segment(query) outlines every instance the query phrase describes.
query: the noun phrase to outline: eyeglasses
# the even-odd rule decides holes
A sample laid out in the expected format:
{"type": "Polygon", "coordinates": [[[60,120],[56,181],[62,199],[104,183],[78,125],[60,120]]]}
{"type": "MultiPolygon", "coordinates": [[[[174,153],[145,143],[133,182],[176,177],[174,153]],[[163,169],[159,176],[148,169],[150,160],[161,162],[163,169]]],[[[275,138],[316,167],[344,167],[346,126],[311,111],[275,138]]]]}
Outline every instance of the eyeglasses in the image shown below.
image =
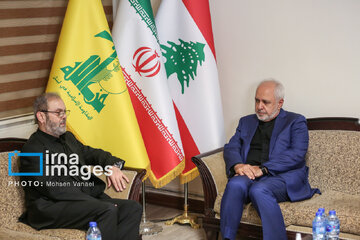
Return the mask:
{"type": "Polygon", "coordinates": [[[70,110],[53,111],[52,111],[42,110],[40,112],[48,113],[52,113],[58,115],[56,116],[61,118],[65,116],[66,115],[68,116],[70,114],[70,110]]]}

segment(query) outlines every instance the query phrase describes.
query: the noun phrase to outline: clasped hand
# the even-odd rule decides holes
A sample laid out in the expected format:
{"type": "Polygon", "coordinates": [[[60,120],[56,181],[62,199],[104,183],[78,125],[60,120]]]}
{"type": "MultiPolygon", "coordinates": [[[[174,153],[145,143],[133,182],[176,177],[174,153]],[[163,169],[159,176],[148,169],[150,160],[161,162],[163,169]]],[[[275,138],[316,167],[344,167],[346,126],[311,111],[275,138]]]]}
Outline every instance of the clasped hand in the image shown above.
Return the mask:
{"type": "Polygon", "coordinates": [[[258,177],[262,176],[263,174],[259,166],[254,166],[247,164],[236,164],[234,167],[235,172],[235,176],[242,176],[246,175],[249,179],[253,180],[258,177]]]}
{"type": "Polygon", "coordinates": [[[113,166],[111,170],[112,170],[112,175],[108,176],[107,177],[107,185],[108,189],[112,184],[116,190],[117,191],[124,191],[126,188],[126,183],[129,183],[129,180],[125,174],[117,167],[115,167],[113,166]]]}

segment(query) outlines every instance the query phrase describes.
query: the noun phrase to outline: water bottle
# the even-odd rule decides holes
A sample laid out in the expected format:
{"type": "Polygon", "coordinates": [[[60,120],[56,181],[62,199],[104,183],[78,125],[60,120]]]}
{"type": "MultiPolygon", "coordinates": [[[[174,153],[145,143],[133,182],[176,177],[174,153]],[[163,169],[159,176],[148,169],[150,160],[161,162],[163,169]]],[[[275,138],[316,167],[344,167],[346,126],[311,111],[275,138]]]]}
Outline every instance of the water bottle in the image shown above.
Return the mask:
{"type": "Polygon", "coordinates": [[[336,212],[335,210],[331,210],[330,212],[329,210],[329,215],[327,219],[327,228],[326,226],[327,238],[329,240],[337,240],[339,239],[340,227],[340,223],[338,217],[336,216],[336,212]]]}
{"type": "Polygon", "coordinates": [[[319,208],[318,211],[320,211],[322,214],[323,218],[327,220],[326,213],[325,214],[325,209],[323,208],[319,208]]]}
{"type": "Polygon", "coordinates": [[[323,219],[321,211],[318,211],[312,223],[313,240],[325,240],[326,238],[326,227],[324,219],[323,219]]]}
{"type": "MultiPolygon", "coordinates": [[[[322,213],[322,217],[324,221],[325,229],[326,232],[327,221],[327,217],[325,211],[325,209],[324,208],[320,208],[319,207],[318,212],[321,212],[322,213]]],[[[326,240],[326,237],[325,238],[326,240]]]]}
{"type": "Polygon", "coordinates": [[[90,222],[89,225],[90,226],[87,232],[86,236],[86,240],[100,240],[102,239],[100,230],[99,229],[96,222],[90,222]]]}

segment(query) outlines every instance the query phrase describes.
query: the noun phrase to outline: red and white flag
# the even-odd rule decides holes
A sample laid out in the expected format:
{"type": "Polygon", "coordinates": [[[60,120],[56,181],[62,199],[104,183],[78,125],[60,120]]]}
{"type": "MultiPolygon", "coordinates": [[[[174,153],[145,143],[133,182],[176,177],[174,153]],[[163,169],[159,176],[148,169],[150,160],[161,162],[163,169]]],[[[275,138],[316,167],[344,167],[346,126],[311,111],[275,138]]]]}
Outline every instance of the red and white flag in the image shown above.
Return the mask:
{"type": "Polygon", "coordinates": [[[191,161],[191,157],[204,152],[223,146],[225,142],[223,116],[216,61],[209,6],[208,0],[162,0],[161,4],[156,16],[156,24],[163,55],[165,59],[165,66],[172,98],[175,104],[175,109],[185,156],[186,166],[180,177],[181,183],[189,182],[199,175],[196,167],[191,161]]]}
{"type": "Polygon", "coordinates": [[[128,88],[132,102],[150,161],[151,167],[149,176],[153,185],[158,188],[165,185],[181,173],[185,165],[182,145],[173,104],[168,85],[165,68],[163,62],[150,0],[113,0],[114,6],[117,6],[114,23],[112,31],[114,43],[128,88]]]}

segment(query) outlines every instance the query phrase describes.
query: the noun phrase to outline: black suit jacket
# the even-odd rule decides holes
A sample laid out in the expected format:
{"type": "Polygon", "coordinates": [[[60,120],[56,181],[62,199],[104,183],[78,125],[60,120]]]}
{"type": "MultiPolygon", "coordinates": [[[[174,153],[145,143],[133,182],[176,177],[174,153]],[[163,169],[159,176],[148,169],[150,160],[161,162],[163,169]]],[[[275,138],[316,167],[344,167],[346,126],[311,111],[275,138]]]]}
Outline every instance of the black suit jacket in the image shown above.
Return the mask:
{"type": "MultiPolygon", "coordinates": [[[[97,177],[93,175],[87,180],[90,186],[84,186],[80,187],[75,185],[74,182],[87,182],[79,176],[63,176],[51,176],[51,174],[46,174],[46,167],[50,167],[46,160],[46,156],[51,156],[57,153],[66,153],[67,155],[75,153],[79,158],[79,167],[86,165],[100,165],[104,167],[108,165],[112,165],[116,162],[120,161],[124,161],[113,156],[108,152],[86,146],[79,142],[71,132],[67,132],[58,138],[49,135],[39,130],[36,131],[29,139],[22,148],[22,153],[43,153],[43,176],[22,176],[21,180],[27,183],[24,188],[25,194],[25,198],[26,212],[20,217],[20,221],[24,222],[37,229],[45,228],[51,225],[64,211],[61,206],[66,206],[58,203],[64,201],[68,202],[75,201],[90,201],[99,198],[107,197],[103,192],[105,188],[105,183],[97,177]]],[[[22,156],[20,159],[20,172],[39,172],[39,157],[26,157],[22,156]]]]}

